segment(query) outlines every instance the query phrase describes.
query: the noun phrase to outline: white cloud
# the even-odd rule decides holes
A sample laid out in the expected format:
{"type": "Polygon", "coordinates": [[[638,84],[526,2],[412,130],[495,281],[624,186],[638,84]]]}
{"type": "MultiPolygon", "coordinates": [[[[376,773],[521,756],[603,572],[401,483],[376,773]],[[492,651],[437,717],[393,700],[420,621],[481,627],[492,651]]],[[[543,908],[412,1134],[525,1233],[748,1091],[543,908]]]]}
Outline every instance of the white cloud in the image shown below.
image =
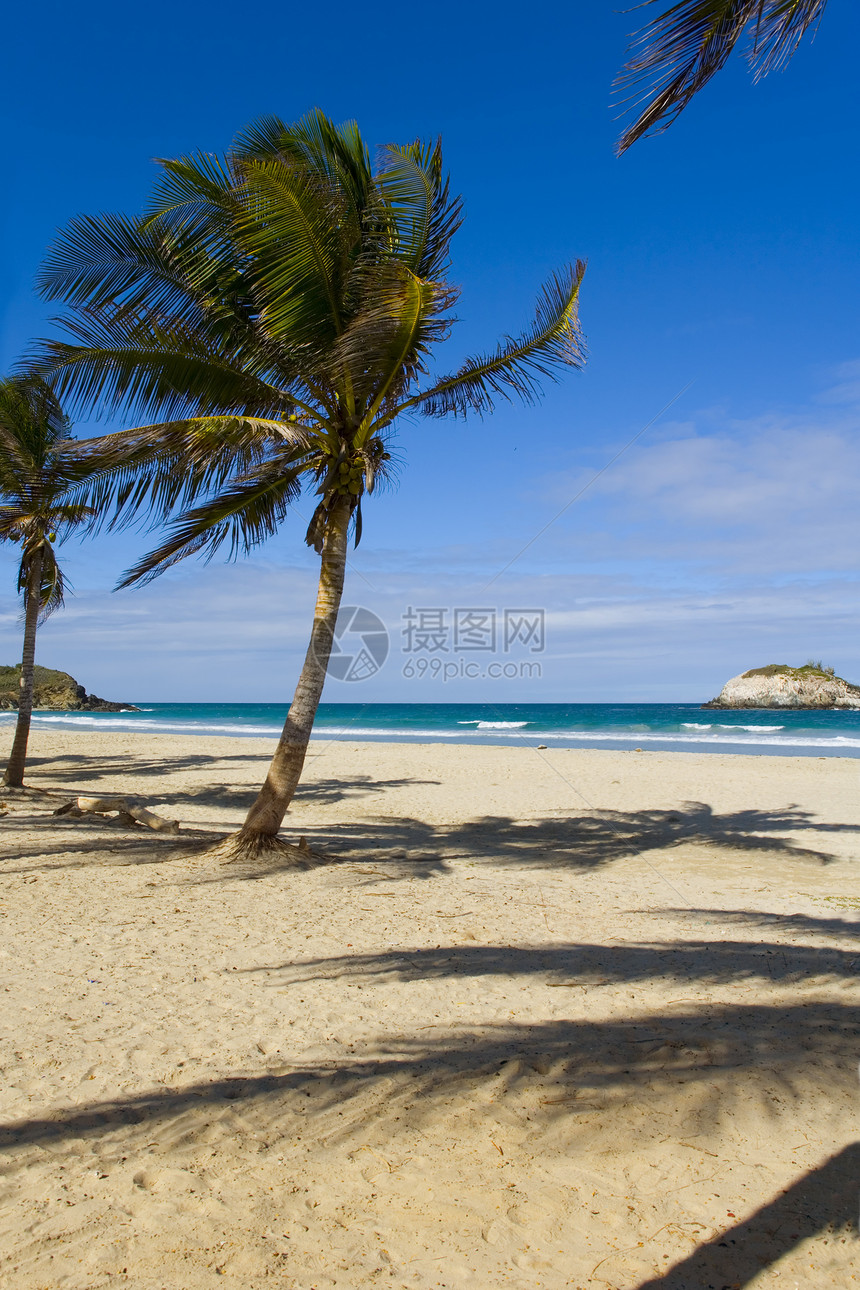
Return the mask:
{"type": "MultiPolygon", "coordinates": [[[[419,546],[415,552],[367,542],[351,559],[345,599],[373,608],[390,627],[393,651],[383,674],[362,685],[329,684],[325,697],[331,702],[385,701],[691,699],[711,697],[731,673],[772,661],[799,661],[821,655],[843,673],[860,680],[860,504],[860,416],[851,401],[860,363],[840,368],[824,403],[798,414],[739,419],[714,411],[663,427],[659,438],[636,445],[590,487],[583,498],[491,586],[486,584],[595,471],[577,469],[528,494],[531,481],[524,477],[521,504],[495,497],[485,506],[482,538],[471,545],[419,546]],[[541,682],[417,684],[401,677],[401,616],[408,606],[535,606],[547,610],[547,645],[541,682]]],[[[188,564],[142,591],[112,594],[97,587],[98,553],[93,546],[71,554],[77,593],[40,633],[39,660],[72,671],[84,684],[109,698],[288,702],[304,654],[315,592],[315,561],[284,541],[235,566],[188,564]]],[[[0,661],[20,657],[19,609],[10,595],[0,611],[0,661]]],[[[2,585],[12,587],[12,552],[0,556],[2,585]]]]}
{"type": "MultiPolygon", "coordinates": [[[[579,545],[581,533],[600,534],[589,546],[595,560],[629,562],[631,568],[646,561],[665,565],[664,573],[672,577],[695,564],[708,565],[710,577],[732,581],[793,574],[847,573],[857,569],[860,546],[860,509],[857,490],[860,479],[860,413],[854,406],[836,411],[819,411],[790,418],[771,416],[739,421],[710,411],[693,422],[665,428],[659,441],[637,445],[595,481],[559,525],[564,537],[556,538],[558,550],[567,554],[579,545]]],[[[552,480],[550,491],[553,503],[578,491],[588,479],[588,471],[576,470],[564,481],[552,480]]]]}

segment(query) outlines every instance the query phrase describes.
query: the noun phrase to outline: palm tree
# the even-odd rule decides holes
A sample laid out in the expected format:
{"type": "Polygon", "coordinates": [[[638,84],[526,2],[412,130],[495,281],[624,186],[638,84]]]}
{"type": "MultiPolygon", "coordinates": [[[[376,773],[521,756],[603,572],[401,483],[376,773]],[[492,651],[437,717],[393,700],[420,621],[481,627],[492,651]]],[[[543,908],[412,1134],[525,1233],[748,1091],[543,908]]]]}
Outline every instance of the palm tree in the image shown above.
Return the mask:
{"type": "Polygon", "coordinates": [[[37,627],[63,603],[65,585],[54,547],[55,539],[93,518],[93,510],[79,499],[81,487],[95,467],[83,443],[70,438],[70,425],[54,392],[40,380],[8,379],[0,382],[0,540],[15,542],[21,549],[17,589],[22,593],[24,609],[24,636],[17,721],[12,749],[2,782],[8,786],[22,788],[33,703],[34,664],[37,627]]]}
{"type": "Polygon", "coordinates": [[[789,60],[806,32],[820,21],[827,0],[679,0],[637,34],[627,63],[616,83],[641,112],[622,135],[615,151],[620,155],[643,135],[660,133],[669,127],[693,97],[726,62],[744,31],[749,35],[747,58],[757,80],[789,60]]]}
{"type": "Polygon", "coordinates": [[[123,577],[122,586],[144,583],[194,552],[209,558],[226,543],[235,557],[275,533],[304,490],[313,489],[317,501],[305,537],[321,558],[316,608],[305,662],[268,776],[240,832],[221,849],[230,858],[279,849],[276,837],[299,780],[326,673],[343,588],[350,526],[360,540],[363,498],[390,474],[390,439],[397,421],[409,412],[437,416],[488,412],[499,396],[534,400],[542,377],[584,361],[576,307],[584,266],[580,262],[552,275],[538,302],[534,325],[518,339],[506,338],[490,354],[468,359],[450,375],[427,382],[431,350],[449,334],[457,291],[446,279],[451,238],[461,222],[461,202],[450,193],[439,144],[386,145],[374,167],[356,125],[336,126],[317,110],[292,126],[270,117],[245,130],[225,159],[199,154],[165,162],[146,216],[78,218],[54,246],[41,273],[42,292],[71,306],[64,320],[72,339],[44,343],[39,361],[61,392],[85,407],[100,399],[104,412],[152,418],[150,422],[102,439],[116,470],[101,482],[97,505],[113,505],[114,522],[126,522],[146,507],[157,522],[172,517],[167,538],[123,577]]]}

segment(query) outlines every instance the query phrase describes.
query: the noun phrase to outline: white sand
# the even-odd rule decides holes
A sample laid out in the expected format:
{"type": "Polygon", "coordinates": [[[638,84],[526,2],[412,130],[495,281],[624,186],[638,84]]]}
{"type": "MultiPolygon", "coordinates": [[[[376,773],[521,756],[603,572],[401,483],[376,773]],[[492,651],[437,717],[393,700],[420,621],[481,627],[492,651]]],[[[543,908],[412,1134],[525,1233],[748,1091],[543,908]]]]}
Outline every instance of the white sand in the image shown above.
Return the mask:
{"type": "Polygon", "coordinates": [[[222,868],[201,855],[192,830],[238,825],[267,764],[268,741],[34,733],[30,784],[85,793],[138,793],[191,828],[191,841],[50,816],[47,805],[9,796],[2,829],[2,1137],[0,1283],[11,1288],[120,1286],[190,1290],[231,1282],[238,1287],[613,1287],[845,1287],[857,1283],[858,1109],[856,975],[860,812],[857,761],[319,742],[286,830],[337,858],[311,871],[222,868]]]}

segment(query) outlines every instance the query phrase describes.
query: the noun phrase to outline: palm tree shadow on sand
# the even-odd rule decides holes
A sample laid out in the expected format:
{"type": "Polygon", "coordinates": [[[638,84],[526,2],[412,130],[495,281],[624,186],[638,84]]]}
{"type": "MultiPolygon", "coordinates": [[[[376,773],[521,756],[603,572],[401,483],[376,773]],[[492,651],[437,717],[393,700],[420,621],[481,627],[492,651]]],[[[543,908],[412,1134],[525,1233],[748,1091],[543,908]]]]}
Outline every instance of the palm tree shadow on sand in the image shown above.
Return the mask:
{"type": "Polygon", "coordinates": [[[860,1191],[860,1142],[852,1142],[816,1168],[805,1173],[744,1221],[725,1231],[663,1274],[640,1284],[637,1290],[734,1290],[747,1285],[801,1242],[822,1234],[856,1241],[860,1231],[858,1227],[858,1195],[860,1191]]]}
{"type": "MultiPolygon", "coordinates": [[[[683,1099],[685,1136],[729,1125],[739,1099],[758,1099],[764,1112],[775,1087],[782,1102],[799,1102],[826,1084],[830,1097],[853,1094],[860,1019],[848,1004],[807,1001],[792,1006],[717,1004],[676,1014],[657,1013],[632,1019],[563,1021],[492,1026],[392,1041],[382,1051],[300,1066],[278,1062],[262,1073],[156,1090],[29,1117],[0,1127],[3,1172],[9,1184],[38,1157],[72,1143],[82,1169],[89,1157],[143,1154],[155,1138],[193,1150],[197,1139],[206,1157],[219,1134],[236,1135],[238,1123],[251,1151],[282,1149],[306,1134],[350,1152],[366,1142],[369,1122],[381,1150],[410,1126],[419,1133],[432,1115],[466,1114],[470,1124],[491,1104],[505,1115],[528,1119],[532,1152],[541,1152],[543,1142],[572,1161],[590,1159],[601,1124],[611,1127],[623,1150],[645,1150],[654,1139],[654,1126],[683,1099]]],[[[855,1229],[860,1145],[854,1143],[803,1176],[745,1220],[701,1246],[667,1272],[642,1284],[639,1290],[719,1290],[744,1285],[809,1235],[855,1229]]]]}
{"type": "MultiPolygon", "coordinates": [[[[329,861],[368,860],[383,868],[382,878],[429,878],[449,870],[452,859],[496,866],[522,865],[545,870],[593,870],[631,857],[688,846],[735,852],[756,852],[819,865],[835,862],[840,856],[819,846],[804,846],[793,834],[812,832],[820,836],[860,832],[860,825],[825,823],[793,804],[779,810],[750,810],[720,813],[704,802],[689,802],[677,810],[589,811],[527,819],[498,815],[436,826],[416,818],[387,816],[342,823],[326,828],[293,821],[292,828],[305,834],[313,850],[329,861]]],[[[252,861],[229,868],[230,875],[263,876],[281,868],[276,858],[257,865],[252,861]]]]}

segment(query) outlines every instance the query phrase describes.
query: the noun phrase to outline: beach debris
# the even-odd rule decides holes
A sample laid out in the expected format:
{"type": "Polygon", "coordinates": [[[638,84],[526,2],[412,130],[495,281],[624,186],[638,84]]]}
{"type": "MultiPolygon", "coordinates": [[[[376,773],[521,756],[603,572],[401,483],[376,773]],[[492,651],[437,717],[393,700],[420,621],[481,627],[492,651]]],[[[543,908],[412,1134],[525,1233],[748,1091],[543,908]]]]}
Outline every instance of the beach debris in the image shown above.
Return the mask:
{"type": "Polygon", "coordinates": [[[81,818],[86,815],[113,816],[111,822],[130,827],[140,824],[160,832],[176,834],[180,831],[179,821],[165,819],[149,809],[137,800],[122,798],[104,798],[84,796],[78,796],[55,810],[52,815],[70,818],[81,818]]]}

